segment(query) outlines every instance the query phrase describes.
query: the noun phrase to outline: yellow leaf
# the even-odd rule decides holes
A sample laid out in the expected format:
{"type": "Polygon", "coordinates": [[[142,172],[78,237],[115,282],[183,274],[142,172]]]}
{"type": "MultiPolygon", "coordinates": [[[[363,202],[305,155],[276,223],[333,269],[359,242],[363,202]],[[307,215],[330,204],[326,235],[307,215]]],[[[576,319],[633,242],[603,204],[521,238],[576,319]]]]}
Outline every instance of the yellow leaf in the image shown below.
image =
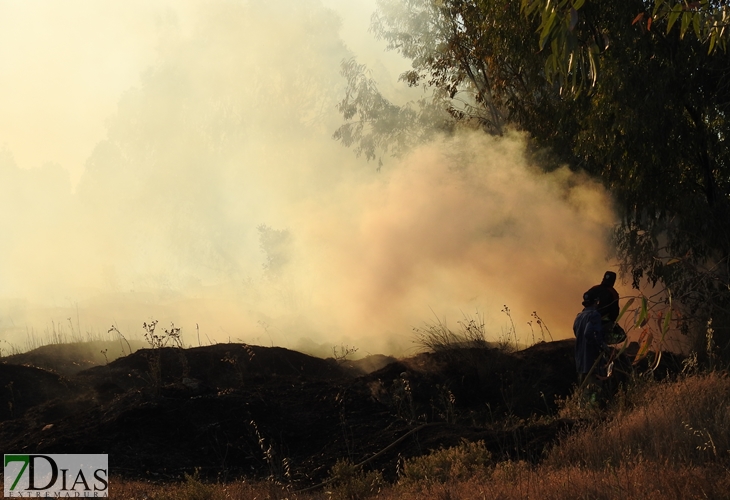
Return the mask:
{"type": "Polygon", "coordinates": [[[639,338],[638,342],[640,346],[638,351],[632,364],[636,364],[640,361],[647,356],[653,340],[653,335],[648,329],[644,329],[641,334],[639,338]]]}

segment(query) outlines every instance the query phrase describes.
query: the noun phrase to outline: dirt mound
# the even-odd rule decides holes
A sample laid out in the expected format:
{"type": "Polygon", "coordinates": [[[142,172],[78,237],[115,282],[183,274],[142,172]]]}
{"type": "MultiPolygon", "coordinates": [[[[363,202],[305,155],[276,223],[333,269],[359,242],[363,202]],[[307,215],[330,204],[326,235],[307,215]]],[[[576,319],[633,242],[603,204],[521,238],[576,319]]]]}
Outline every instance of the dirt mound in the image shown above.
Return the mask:
{"type": "Polygon", "coordinates": [[[0,392],[2,400],[0,404],[0,421],[18,418],[22,417],[28,409],[40,405],[56,398],[68,397],[73,391],[69,381],[56,374],[47,371],[32,367],[7,364],[0,364],[0,392]]]}
{"type": "Polygon", "coordinates": [[[376,354],[377,355],[369,355],[363,358],[352,360],[347,360],[337,361],[332,358],[327,359],[339,364],[341,368],[347,371],[354,376],[359,376],[368,374],[383,368],[388,365],[397,361],[395,357],[376,354]]]}
{"type": "Polygon", "coordinates": [[[102,390],[115,387],[122,392],[132,389],[141,389],[153,386],[172,388],[180,386],[198,391],[216,391],[261,383],[265,385],[278,378],[338,379],[346,377],[346,372],[333,361],[324,360],[279,347],[264,347],[231,343],[185,349],[171,348],[141,349],[130,355],[119,359],[104,366],[97,366],[79,373],[77,379],[102,390]]]}
{"type": "Polygon", "coordinates": [[[72,377],[63,390],[72,391],[65,397],[52,399],[49,393],[62,390],[61,378],[35,370],[36,385],[48,384],[49,390],[22,414],[0,423],[0,446],[9,452],[31,451],[37,453],[108,453],[113,473],[133,477],[177,478],[198,468],[203,476],[225,479],[242,476],[275,477],[305,485],[323,479],[336,460],[367,461],[369,467],[383,470],[386,477],[394,475],[399,458],[424,454],[430,449],[457,444],[461,439],[482,440],[498,458],[539,460],[545,450],[571,423],[547,418],[543,423],[532,417],[554,412],[556,398],[567,396],[574,386],[573,340],[538,344],[517,354],[494,349],[457,349],[419,355],[394,362],[366,375],[353,376],[353,367],[285,349],[233,344],[225,344],[187,349],[144,349],[105,365],[87,369],[72,377]]]}
{"type": "Polygon", "coordinates": [[[138,341],[125,342],[113,341],[92,341],[88,342],[78,342],[62,344],[52,344],[40,347],[28,352],[13,355],[2,358],[2,362],[7,364],[32,366],[67,376],[73,375],[83,370],[115,360],[145,346],[145,343],[138,341]]]}
{"type": "Polygon", "coordinates": [[[478,348],[446,350],[435,353],[424,353],[388,366],[360,379],[367,384],[376,398],[383,398],[417,417],[439,412],[445,415],[456,410],[474,410],[486,408],[496,419],[510,414],[524,419],[530,415],[547,413],[555,410],[555,400],[568,395],[576,379],[573,352],[574,340],[537,344],[523,351],[511,353],[495,348],[478,348]]]}

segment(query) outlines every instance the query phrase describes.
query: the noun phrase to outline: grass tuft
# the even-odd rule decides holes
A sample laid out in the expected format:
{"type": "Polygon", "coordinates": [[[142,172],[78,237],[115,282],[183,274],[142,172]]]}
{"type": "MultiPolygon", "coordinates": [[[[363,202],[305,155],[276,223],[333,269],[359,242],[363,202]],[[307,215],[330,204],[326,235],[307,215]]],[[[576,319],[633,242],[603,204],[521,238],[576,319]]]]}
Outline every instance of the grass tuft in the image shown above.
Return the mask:
{"type": "Polygon", "coordinates": [[[414,327],[413,330],[416,336],[415,343],[426,350],[433,352],[439,352],[467,348],[483,348],[489,346],[486,340],[484,318],[478,312],[474,317],[465,314],[462,320],[457,322],[459,329],[455,331],[448,326],[445,319],[443,320],[437,317],[435,321],[425,323],[423,327],[414,327]]]}

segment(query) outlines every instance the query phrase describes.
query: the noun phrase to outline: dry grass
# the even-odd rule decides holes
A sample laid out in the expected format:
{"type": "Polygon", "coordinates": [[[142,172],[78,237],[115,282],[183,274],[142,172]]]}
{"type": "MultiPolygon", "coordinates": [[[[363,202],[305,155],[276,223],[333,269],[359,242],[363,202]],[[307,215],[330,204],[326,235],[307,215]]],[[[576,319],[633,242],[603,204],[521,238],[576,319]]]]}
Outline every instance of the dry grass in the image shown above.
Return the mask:
{"type": "Polygon", "coordinates": [[[708,374],[686,377],[674,382],[650,384],[633,394],[628,401],[622,404],[608,420],[596,423],[567,437],[552,452],[547,462],[555,466],[571,466],[576,465],[596,468],[648,460],[656,462],[698,464],[726,460],[730,455],[730,378],[724,374],[713,372],[708,374]]]}
{"type": "Polygon", "coordinates": [[[192,477],[187,477],[185,481],[179,484],[168,484],[164,485],[141,481],[116,481],[112,478],[110,485],[110,498],[117,498],[127,500],[234,500],[242,499],[281,500],[296,498],[304,500],[322,497],[308,495],[298,496],[292,494],[291,490],[278,483],[266,481],[251,482],[247,481],[241,481],[224,484],[209,484],[192,477]]]}
{"type": "Polygon", "coordinates": [[[488,347],[483,316],[478,313],[474,317],[465,314],[462,320],[457,322],[458,330],[454,331],[448,326],[445,319],[436,318],[434,322],[426,322],[423,327],[414,327],[415,343],[427,351],[438,352],[462,350],[466,348],[481,348],[488,347]]]}
{"type": "Polygon", "coordinates": [[[651,463],[643,463],[635,466],[597,471],[576,467],[554,469],[544,466],[535,468],[527,463],[500,463],[491,473],[479,474],[467,480],[447,483],[430,483],[421,488],[402,488],[397,485],[382,492],[377,498],[384,500],[440,500],[451,499],[468,500],[497,499],[510,500],[526,499],[557,500],[648,499],[674,500],[702,498],[727,498],[730,481],[725,471],[702,468],[683,467],[677,468],[651,463]]]}
{"type": "MultiPolygon", "coordinates": [[[[492,468],[485,468],[466,478],[445,482],[401,483],[384,487],[376,492],[362,492],[358,495],[349,490],[347,498],[394,500],[478,500],[489,499],[518,500],[531,498],[549,500],[601,500],[605,499],[646,500],[719,499],[730,498],[730,473],[721,467],[676,466],[651,462],[644,462],[631,466],[595,470],[574,466],[559,468],[544,466],[535,467],[523,462],[503,462],[492,468]]],[[[134,500],[232,500],[236,499],[289,500],[341,499],[340,491],[331,488],[312,492],[297,493],[274,482],[238,482],[225,485],[211,485],[187,483],[165,487],[141,482],[111,483],[112,498],[134,500]]]]}

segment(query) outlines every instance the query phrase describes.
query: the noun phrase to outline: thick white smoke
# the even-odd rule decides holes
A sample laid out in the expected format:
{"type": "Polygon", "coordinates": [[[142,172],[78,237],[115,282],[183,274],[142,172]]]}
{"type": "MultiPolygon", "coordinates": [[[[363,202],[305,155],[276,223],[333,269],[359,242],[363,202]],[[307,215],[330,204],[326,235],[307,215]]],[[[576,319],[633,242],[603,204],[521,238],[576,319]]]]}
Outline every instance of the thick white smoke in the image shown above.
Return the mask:
{"type": "MultiPolygon", "coordinates": [[[[0,164],[2,231],[0,246],[0,336],[22,347],[27,330],[39,334],[60,324],[84,332],[104,332],[113,323],[128,335],[140,334],[142,322],[152,319],[181,326],[187,343],[197,344],[196,323],[204,341],[236,340],[301,348],[350,344],[366,352],[386,351],[400,354],[412,347],[412,328],[437,315],[453,322],[479,310],[495,340],[508,319],[499,311],[508,304],[522,334],[527,334],[530,311],[537,310],[557,337],[567,337],[583,291],[599,280],[608,263],[607,232],[613,222],[610,198],[595,182],[561,168],[546,175],[527,162],[523,137],[515,133],[499,139],[471,133],[433,142],[387,163],[381,173],[332,140],[331,134],[342,121],[335,108],[345,83],[339,74],[339,62],[355,55],[342,40],[338,14],[314,0],[261,2],[233,1],[128,3],[122,16],[110,2],[77,2],[79,16],[60,13],[55,34],[69,35],[56,40],[50,53],[66,54],[62,65],[48,63],[43,33],[16,30],[0,39],[6,58],[13,52],[7,48],[23,40],[43,64],[31,73],[17,72],[21,80],[44,72],[43,91],[23,90],[28,106],[15,133],[6,117],[0,124],[7,138],[0,164]],[[88,124],[113,96],[117,108],[108,112],[102,134],[88,124]],[[66,148],[57,145],[58,137],[36,126],[45,119],[63,133],[66,148]],[[105,62],[91,85],[84,57],[105,62]],[[120,68],[131,59],[143,67],[134,78],[120,68]],[[111,26],[124,33],[119,47],[101,26],[111,26]],[[73,115],[82,117],[83,126],[73,127],[73,115]],[[81,42],[69,33],[85,34],[81,42]],[[83,155],[83,167],[72,163],[83,155]],[[129,34],[138,22],[139,35],[129,34]]],[[[19,4],[3,4],[4,14],[41,27],[58,8],[53,2],[36,1],[37,18],[19,4]]],[[[19,92],[25,87],[19,82],[4,93],[19,92]]]]}

